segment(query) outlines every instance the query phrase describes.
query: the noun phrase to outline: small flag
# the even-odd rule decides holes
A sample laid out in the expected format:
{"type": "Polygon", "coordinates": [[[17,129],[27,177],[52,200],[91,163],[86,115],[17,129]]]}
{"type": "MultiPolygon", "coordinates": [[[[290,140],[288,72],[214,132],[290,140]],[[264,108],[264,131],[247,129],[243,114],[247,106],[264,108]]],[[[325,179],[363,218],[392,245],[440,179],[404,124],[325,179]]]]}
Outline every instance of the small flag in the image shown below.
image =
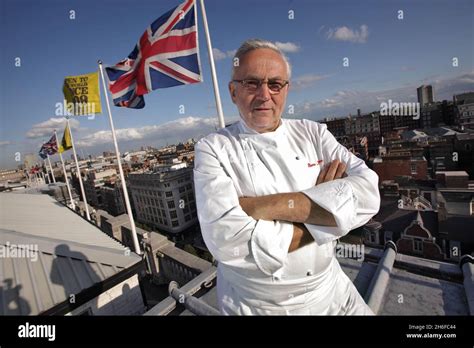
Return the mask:
{"type": "Polygon", "coordinates": [[[56,135],[53,135],[48,142],[44,143],[40,149],[39,154],[40,157],[44,159],[47,158],[47,155],[53,155],[57,153],[58,149],[56,139],[56,135]]]}
{"type": "Polygon", "coordinates": [[[114,66],[106,68],[109,81],[109,87],[115,106],[140,109],[144,107],[145,103],[143,95],[160,88],[166,88],[181,85],[202,82],[200,65],[197,24],[194,0],[188,0],[169,11],[153,22],[146,30],[133,50],[127,58],[121,61],[114,66]]]}
{"type": "Polygon", "coordinates": [[[65,106],[66,110],[73,115],[90,115],[102,112],[101,107],[100,93],[98,72],[88,74],[73,76],[67,76],[64,81],[63,90],[65,101],[65,106]]]}
{"type": "MultiPolygon", "coordinates": [[[[39,166],[37,165],[35,166],[33,166],[30,170],[30,174],[35,174],[39,172],[40,170],[39,166]]],[[[44,158],[46,158],[45,156],[44,158]]]]}
{"type": "Polygon", "coordinates": [[[72,144],[70,132],[69,127],[67,124],[62,138],[61,144],[59,146],[59,152],[62,153],[72,148],[72,144]]]}

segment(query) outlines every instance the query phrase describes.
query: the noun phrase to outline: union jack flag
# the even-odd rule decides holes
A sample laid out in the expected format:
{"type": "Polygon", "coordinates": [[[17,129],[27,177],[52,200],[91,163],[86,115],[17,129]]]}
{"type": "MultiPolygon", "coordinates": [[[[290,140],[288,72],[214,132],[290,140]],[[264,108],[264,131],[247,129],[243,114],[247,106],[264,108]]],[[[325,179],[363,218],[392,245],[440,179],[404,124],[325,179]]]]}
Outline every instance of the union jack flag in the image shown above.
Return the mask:
{"type": "Polygon", "coordinates": [[[199,56],[199,51],[195,0],[187,0],[163,15],[152,23],[143,34],[133,50],[127,58],[121,61],[114,66],[106,68],[109,81],[109,87],[115,106],[140,109],[144,107],[145,103],[143,95],[156,89],[200,82],[202,81],[199,56]]]}
{"type": "Polygon", "coordinates": [[[44,143],[41,148],[39,152],[39,156],[43,159],[47,159],[47,155],[53,155],[57,153],[58,149],[56,139],[56,135],[53,135],[48,142],[44,143]]]}

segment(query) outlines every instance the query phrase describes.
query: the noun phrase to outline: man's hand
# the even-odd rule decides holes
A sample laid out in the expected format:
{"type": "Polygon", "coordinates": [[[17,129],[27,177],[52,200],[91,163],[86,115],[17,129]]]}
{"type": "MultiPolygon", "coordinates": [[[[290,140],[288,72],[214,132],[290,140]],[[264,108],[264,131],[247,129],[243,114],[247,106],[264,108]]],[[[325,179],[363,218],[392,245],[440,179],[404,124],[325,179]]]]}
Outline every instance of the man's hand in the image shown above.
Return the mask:
{"type": "Polygon", "coordinates": [[[288,251],[289,253],[294,251],[304,246],[313,242],[314,242],[314,240],[312,236],[304,224],[300,223],[293,223],[293,236],[288,251]]]}
{"type": "MultiPolygon", "coordinates": [[[[334,160],[321,171],[318,177],[316,185],[319,185],[320,183],[327,182],[347,176],[345,172],[346,168],[346,165],[338,160],[334,160]]],[[[294,251],[314,241],[312,236],[304,224],[293,222],[294,229],[293,236],[290,246],[288,250],[289,253],[294,251]]]]}
{"type": "Polygon", "coordinates": [[[316,185],[318,185],[321,183],[327,182],[347,176],[345,172],[346,168],[345,164],[336,159],[328,165],[326,165],[320,173],[317,180],[316,185]]]}
{"type": "MultiPolygon", "coordinates": [[[[257,220],[261,219],[266,220],[280,220],[293,222],[294,231],[292,241],[288,252],[294,251],[310,243],[315,241],[303,223],[317,224],[325,226],[337,226],[335,221],[333,215],[318,206],[314,203],[305,195],[301,193],[285,193],[256,197],[243,197],[239,198],[239,203],[242,209],[250,216],[257,220]]],[[[338,160],[334,160],[322,170],[318,177],[316,185],[327,182],[347,176],[345,173],[346,165],[338,160]]]]}

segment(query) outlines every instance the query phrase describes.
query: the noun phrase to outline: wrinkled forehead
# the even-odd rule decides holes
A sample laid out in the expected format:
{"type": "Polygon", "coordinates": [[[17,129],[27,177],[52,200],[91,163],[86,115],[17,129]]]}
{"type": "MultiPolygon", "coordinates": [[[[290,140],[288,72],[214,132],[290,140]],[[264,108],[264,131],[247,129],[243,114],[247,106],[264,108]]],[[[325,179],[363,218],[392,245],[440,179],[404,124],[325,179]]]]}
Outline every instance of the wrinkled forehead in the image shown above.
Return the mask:
{"type": "Polygon", "coordinates": [[[288,73],[286,63],[280,54],[270,49],[256,49],[246,53],[240,58],[239,63],[235,70],[235,79],[247,79],[251,78],[262,79],[288,79],[288,73]]]}

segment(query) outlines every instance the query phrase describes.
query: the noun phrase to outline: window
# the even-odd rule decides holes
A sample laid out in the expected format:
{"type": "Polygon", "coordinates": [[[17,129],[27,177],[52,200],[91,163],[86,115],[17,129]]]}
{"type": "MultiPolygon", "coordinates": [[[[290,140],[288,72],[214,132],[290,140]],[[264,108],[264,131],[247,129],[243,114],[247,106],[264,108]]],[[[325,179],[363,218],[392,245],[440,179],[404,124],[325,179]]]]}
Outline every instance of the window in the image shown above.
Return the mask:
{"type": "Polygon", "coordinates": [[[422,252],[423,250],[423,241],[421,239],[417,238],[415,238],[414,241],[414,251],[417,252],[422,252]]]}
{"type": "Polygon", "coordinates": [[[368,231],[367,233],[368,241],[371,243],[377,244],[375,243],[377,243],[376,232],[372,231],[368,231]]]}
{"type": "Polygon", "coordinates": [[[170,217],[171,219],[175,219],[177,218],[177,214],[176,210],[171,210],[170,213],[170,217]]]}
{"type": "Polygon", "coordinates": [[[172,191],[167,191],[165,194],[167,198],[174,196],[173,195],[172,191]]]}
{"type": "Polygon", "coordinates": [[[174,209],[175,207],[175,202],[173,201],[168,201],[167,204],[169,209],[174,209]]]}
{"type": "Polygon", "coordinates": [[[416,163],[411,163],[410,166],[411,170],[411,174],[417,174],[417,167],[416,163]]]}
{"type": "Polygon", "coordinates": [[[179,193],[181,193],[185,192],[185,187],[183,186],[179,188],[179,193]]]}
{"type": "Polygon", "coordinates": [[[176,221],[172,221],[172,227],[176,227],[180,225],[179,224],[178,221],[174,220],[176,221]]]}
{"type": "Polygon", "coordinates": [[[186,222],[191,220],[191,216],[189,215],[187,215],[186,214],[185,219],[186,222]]]}

